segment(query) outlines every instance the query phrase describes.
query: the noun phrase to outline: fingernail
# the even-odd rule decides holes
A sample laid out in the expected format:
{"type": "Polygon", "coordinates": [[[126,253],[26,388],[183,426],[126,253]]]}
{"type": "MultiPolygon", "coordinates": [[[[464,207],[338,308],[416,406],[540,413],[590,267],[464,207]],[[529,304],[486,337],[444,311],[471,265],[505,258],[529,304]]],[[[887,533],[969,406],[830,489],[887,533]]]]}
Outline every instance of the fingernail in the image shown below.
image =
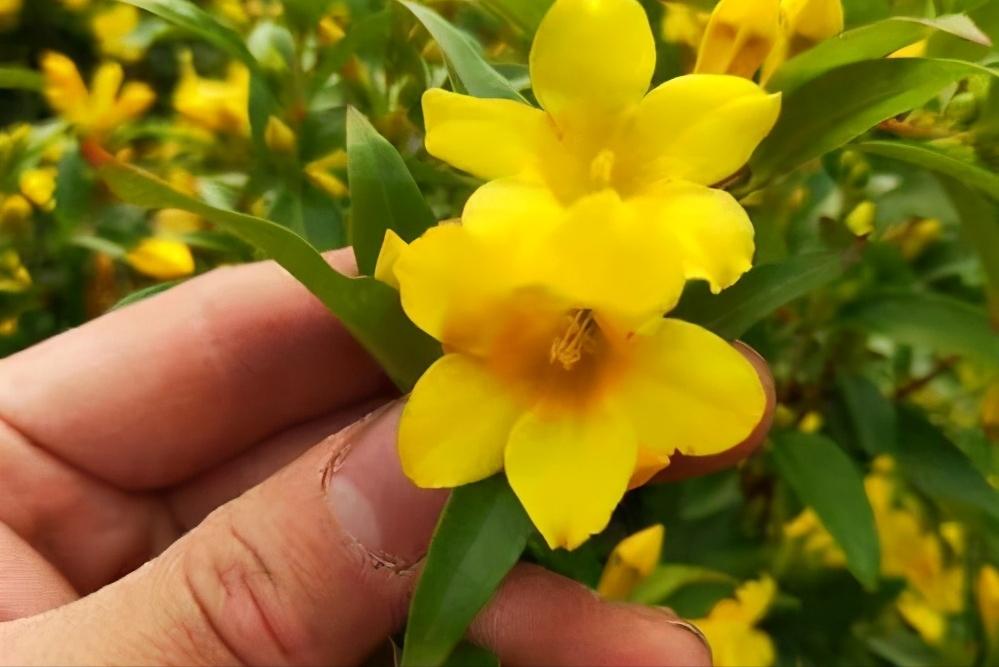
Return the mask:
{"type": "Polygon", "coordinates": [[[694,635],[703,645],[707,651],[713,662],[713,656],[711,647],[706,637],[700,629],[693,623],[682,618],[671,608],[664,606],[659,606],[654,608],[663,615],[667,617],[666,622],[673,626],[684,630],[694,635]]]}
{"type": "Polygon", "coordinates": [[[397,439],[398,425],[404,401],[396,401],[376,411],[345,434],[346,440],[329,476],[327,497],[333,512],[343,530],[368,553],[384,563],[402,569],[417,563],[424,555],[447,496],[447,491],[417,488],[403,473],[397,453],[397,439]]]}

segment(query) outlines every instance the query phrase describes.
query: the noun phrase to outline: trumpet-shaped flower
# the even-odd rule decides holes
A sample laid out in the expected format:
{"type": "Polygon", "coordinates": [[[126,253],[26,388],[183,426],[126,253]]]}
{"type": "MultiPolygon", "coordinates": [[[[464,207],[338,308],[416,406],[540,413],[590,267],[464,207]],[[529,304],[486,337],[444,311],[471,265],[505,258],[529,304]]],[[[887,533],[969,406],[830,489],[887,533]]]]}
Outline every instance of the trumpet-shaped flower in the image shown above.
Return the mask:
{"type": "Polygon", "coordinates": [[[195,125],[214,132],[230,132],[245,135],[249,132],[248,104],[250,75],[245,66],[237,63],[231,63],[225,80],[202,78],[195,69],[191,52],[184,52],[181,58],[181,75],[173,97],[174,108],[186,119],[195,125]]]}
{"type": "Polygon", "coordinates": [[[746,582],[736,590],[734,598],[721,600],[712,609],[706,618],[694,621],[695,625],[703,632],[711,648],[715,667],[768,667],[774,664],[776,655],[772,639],[764,632],[755,627],[765,616],[776,594],[776,585],[771,577],[765,576],[759,580],[746,582]]]}
{"type": "Polygon", "coordinates": [[[140,23],[140,17],[138,9],[132,5],[120,4],[115,4],[94,14],[90,21],[93,34],[103,54],[110,57],[117,58],[127,62],[138,60],[144,52],[144,46],[140,41],[136,40],[134,34],[140,23]]]}
{"type": "Polygon", "coordinates": [[[619,543],[612,552],[602,573],[597,589],[598,594],[605,599],[616,600],[628,600],[635,588],[644,579],[649,576],[658,564],[661,556],[665,530],[663,525],[657,524],[631,535],[619,543]]]}
{"type": "Polygon", "coordinates": [[[505,207],[486,205],[467,209],[463,224],[442,224],[404,248],[390,243],[403,306],[411,321],[443,343],[446,353],[420,378],[405,409],[398,438],[405,473],[421,487],[453,487],[483,479],[504,469],[512,488],[550,546],[574,548],[606,525],[647,451],[665,462],[676,451],[693,455],[716,454],[742,441],[759,422],[766,402],[760,379],[748,361],[725,341],[693,324],[661,317],[676,303],[684,283],[675,238],[666,225],[625,204],[612,189],[591,195],[564,210],[545,190],[534,190],[535,199],[516,198],[505,207]]]}
{"type": "Polygon", "coordinates": [[[766,94],[754,83],[734,76],[694,75],[672,79],[648,92],[655,63],[654,39],[645,14],[637,0],[557,0],[541,22],[530,53],[530,76],[540,109],[512,100],[478,99],[438,89],[429,90],[423,98],[427,151],[454,166],[491,182],[472,197],[494,201],[531,200],[549,192],[564,205],[608,187],[658,221],[684,250],[679,257],[686,278],[707,279],[715,292],[731,285],[750,265],[754,246],[752,227],[746,214],[727,193],[708,187],[735,175],[774,124],[779,113],[780,97],[766,94]],[[695,214],[689,217],[676,216],[673,201],[678,195],[695,214]]]}
{"type": "Polygon", "coordinates": [[[81,134],[99,139],[124,123],[139,117],[150,107],[155,99],[155,92],[145,83],[132,82],[124,83],[124,74],[120,64],[108,62],[99,65],[92,78],[90,90],[85,85],[73,61],[60,53],[48,52],[42,56],[41,64],[44,77],[44,94],[51,108],[77,128],[81,134]]]}

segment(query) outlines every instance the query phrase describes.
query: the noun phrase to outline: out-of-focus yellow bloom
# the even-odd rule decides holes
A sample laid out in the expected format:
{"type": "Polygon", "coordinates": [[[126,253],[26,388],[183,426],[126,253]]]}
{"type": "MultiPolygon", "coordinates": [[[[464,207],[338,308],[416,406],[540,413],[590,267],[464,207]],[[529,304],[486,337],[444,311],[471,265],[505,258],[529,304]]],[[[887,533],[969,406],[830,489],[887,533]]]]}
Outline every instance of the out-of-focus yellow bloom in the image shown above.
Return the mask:
{"type": "Polygon", "coordinates": [[[832,536],[824,528],[814,511],[809,508],[803,511],[794,519],[783,526],[786,538],[802,540],[803,550],[808,557],[814,558],[825,567],[836,568],[845,567],[846,563],[845,557],[832,536]]]}
{"type": "Polygon", "coordinates": [[[854,234],[859,237],[868,236],[874,231],[874,224],[876,219],[877,207],[875,203],[868,200],[860,203],[851,211],[847,215],[844,222],[848,229],[854,234]]]}
{"type": "Polygon", "coordinates": [[[201,217],[193,213],[180,209],[161,209],[154,214],[152,220],[154,229],[167,236],[171,235],[182,234],[198,231],[204,227],[204,222],[201,217]]]}
{"type": "Polygon", "coordinates": [[[534,92],[544,110],[511,100],[479,99],[434,88],[423,95],[427,151],[454,166],[491,181],[474,193],[467,206],[474,208],[515,209],[531,201],[554,198],[564,204],[609,187],[672,235],[686,278],[707,280],[715,293],[734,283],[750,266],[754,248],[753,229],[747,214],[728,193],[709,187],[735,174],[774,125],[780,109],[780,96],[767,94],[746,78],[718,75],[692,75],[675,78],[647,93],[655,63],[654,39],[644,11],[636,0],[556,0],[539,27],[530,53],[530,72],[534,92]]]}
{"type": "Polygon", "coordinates": [[[921,40],[900,49],[887,56],[893,58],[920,58],[925,56],[928,43],[927,40],[921,40]]]}
{"type": "Polygon", "coordinates": [[[145,83],[129,82],[123,85],[124,75],[121,65],[117,63],[101,63],[92,77],[90,90],[85,85],[73,61],[61,54],[47,51],[41,59],[42,71],[45,79],[44,93],[49,105],[83,135],[100,139],[121,125],[142,115],[154,102],[156,93],[145,83]]]}
{"type": "Polygon", "coordinates": [[[343,39],[346,34],[343,28],[337,20],[333,16],[327,15],[320,19],[317,29],[317,34],[319,41],[322,46],[330,46],[337,43],[343,39]]]}
{"type": "Polygon", "coordinates": [[[750,79],[765,61],[778,40],[780,21],[780,0],[720,0],[711,14],[698,55],[695,72],[715,74],[729,74],[750,79]]]}
{"type": "Polygon", "coordinates": [[[201,78],[195,69],[191,52],[185,52],[181,58],[181,74],[173,99],[174,108],[186,119],[198,126],[216,132],[228,132],[245,135],[249,132],[248,104],[250,75],[246,67],[235,62],[229,64],[227,77],[223,80],[201,78]]]}
{"type": "Polygon", "coordinates": [[[824,425],[824,419],[821,413],[813,410],[808,412],[803,416],[798,424],[798,430],[802,432],[811,434],[821,431],[824,425]]]}
{"type": "Polygon", "coordinates": [[[16,25],[19,15],[23,5],[23,0],[0,0],[0,30],[6,29],[16,25]]]}
{"type": "Polygon", "coordinates": [[[666,459],[675,452],[702,456],[724,451],[742,441],[760,421],[766,400],[758,375],[749,362],[722,339],[695,325],[661,316],[675,305],[684,284],[673,234],[657,219],[625,204],[613,190],[599,191],[564,209],[545,189],[534,189],[534,199],[520,197],[515,208],[484,205],[481,197],[465,211],[463,223],[436,226],[401,252],[394,268],[405,312],[415,324],[442,342],[447,353],[420,378],[404,411],[398,436],[404,472],[421,487],[454,487],[488,477],[503,469],[528,514],[551,547],[574,548],[605,527],[637,468],[640,449],[648,449],[666,459]]]}
{"type": "Polygon", "coordinates": [[[54,195],[56,187],[57,169],[53,167],[41,167],[37,168],[24,170],[19,177],[19,187],[22,194],[38,207],[44,210],[51,210],[54,206],[54,195]]]}
{"type": "Polygon", "coordinates": [[[665,531],[663,525],[657,524],[634,534],[625,539],[614,548],[602,573],[597,589],[599,595],[608,600],[628,600],[635,588],[640,582],[651,574],[660,561],[665,531]]]}
{"type": "Polygon", "coordinates": [[[297,139],[293,130],[279,118],[272,115],[268,119],[264,134],[265,143],[272,152],[282,154],[291,154],[296,151],[297,139]]]}
{"type": "Polygon", "coordinates": [[[325,156],[307,164],[304,169],[306,176],[313,185],[333,197],[338,198],[346,196],[348,192],[347,184],[341,179],[329,171],[334,169],[343,170],[347,165],[347,154],[343,149],[338,149],[325,156]]]}
{"type": "Polygon", "coordinates": [[[781,0],[781,28],[778,40],[766,61],[760,79],[765,82],[783,62],[842,32],[844,25],[844,15],[842,0],[781,0]]]}
{"type": "Polygon", "coordinates": [[[246,25],[250,20],[243,3],[239,0],[214,0],[213,5],[218,12],[232,23],[238,26],[246,25]]]}
{"type": "Polygon", "coordinates": [[[662,23],[662,34],[664,39],[669,42],[686,45],[692,49],[697,50],[703,38],[710,16],[709,12],[702,11],[684,4],[675,2],[665,2],[662,23]]]}
{"type": "Polygon", "coordinates": [[[7,195],[0,194],[0,228],[17,228],[30,219],[32,212],[32,207],[26,198],[19,194],[7,195]]]}
{"type": "Polygon", "coordinates": [[[91,5],[92,0],[58,0],[67,10],[74,12],[78,12],[82,11],[91,5]]]}
{"type": "Polygon", "coordinates": [[[21,258],[17,252],[10,248],[0,252],[0,292],[23,292],[32,285],[32,279],[29,272],[22,262],[21,258]]]}
{"type": "Polygon", "coordinates": [[[925,218],[911,221],[905,224],[894,227],[888,230],[883,237],[886,242],[897,244],[902,255],[908,260],[912,260],[922,255],[928,247],[940,239],[942,231],[942,225],[940,220],[936,218],[925,218]]]}
{"type": "Polygon", "coordinates": [[[183,243],[175,240],[164,238],[152,237],[144,239],[128,252],[125,258],[128,264],[139,273],[160,280],[171,280],[184,277],[193,273],[195,268],[194,259],[189,248],[183,243]]]}
{"type": "Polygon", "coordinates": [[[983,628],[990,647],[991,654],[999,657],[999,571],[991,565],[986,565],[981,568],[977,580],[975,592],[980,616],[983,628]]]}
{"type": "Polygon", "coordinates": [[[116,3],[96,13],[92,16],[90,23],[92,31],[102,52],[106,56],[120,59],[127,62],[135,61],[141,57],[144,51],[140,45],[129,39],[138,26],[140,21],[139,10],[134,6],[120,3],[116,3]]]}
{"type": "Polygon", "coordinates": [[[693,621],[706,637],[711,648],[715,667],[769,667],[775,663],[776,654],[772,639],[764,632],[755,627],[765,616],[776,595],[776,584],[768,575],[759,580],[746,582],[736,590],[735,599],[725,599],[718,602],[706,618],[693,621]]]}

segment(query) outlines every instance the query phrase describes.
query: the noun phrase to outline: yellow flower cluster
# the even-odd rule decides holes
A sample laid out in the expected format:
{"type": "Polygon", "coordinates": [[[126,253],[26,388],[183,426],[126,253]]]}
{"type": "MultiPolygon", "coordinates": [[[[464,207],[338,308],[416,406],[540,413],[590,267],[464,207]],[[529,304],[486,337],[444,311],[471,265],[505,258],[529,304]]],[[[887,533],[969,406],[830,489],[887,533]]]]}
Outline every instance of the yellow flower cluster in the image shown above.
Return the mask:
{"type": "Polygon", "coordinates": [[[723,599],[716,604],[705,618],[693,622],[703,632],[712,650],[713,664],[717,667],[769,667],[775,663],[776,655],[773,639],[756,626],[766,615],[776,596],[777,589],[774,580],[767,575],[760,579],[746,582],[736,590],[734,598],[723,599]]]}
{"type": "Polygon", "coordinates": [[[530,77],[540,108],[512,100],[479,99],[434,88],[425,94],[426,148],[432,155],[487,181],[467,201],[460,224],[441,224],[408,246],[393,238],[386,244],[378,275],[399,287],[405,312],[417,325],[443,343],[446,354],[420,379],[404,412],[398,444],[405,472],[421,487],[455,487],[504,471],[518,498],[550,546],[572,549],[602,529],[630,484],[641,482],[676,454],[713,455],[740,443],[760,421],[766,399],[757,372],[737,350],[705,329],[664,316],[676,304],[686,280],[705,279],[715,293],[731,285],[752,265],[754,227],[734,197],[712,186],[736,174],[777,120],[781,101],[744,78],[702,74],[676,78],[648,91],[655,63],[654,40],[645,13],[637,0],[556,0],[539,27],[530,53],[530,77]]]}

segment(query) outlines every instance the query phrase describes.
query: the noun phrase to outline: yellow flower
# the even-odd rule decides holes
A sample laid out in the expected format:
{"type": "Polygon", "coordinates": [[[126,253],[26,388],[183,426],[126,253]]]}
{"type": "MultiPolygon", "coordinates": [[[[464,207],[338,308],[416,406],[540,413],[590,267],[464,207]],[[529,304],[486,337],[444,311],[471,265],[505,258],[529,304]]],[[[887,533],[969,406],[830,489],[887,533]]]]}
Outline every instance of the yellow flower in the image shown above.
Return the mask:
{"type": "Polygon", "coordinates": [[[599,595],[609,600],[627,600],[640,582],[652,573],[660,559],[664,537],[664,526],[657,524],[634,534],[620,542],[613,550],[602,573],[597,589],[599,595]]]}
{"type": "Polygon", "coordinates": [[[23,0],[0,0],[0,29],[5,29],[15,25],[23,5],[23,0]]]}
{"type": "Polygon", "coordinates": [[[180,209],[161,209],[154,214],[152,220],[154,229],[165,235],[189,233],[200,230],[205,226],[202,218],[196,214],[180,209]]]}
{"type": "Polygon", "coordinates": [[[264,135],[266,145],[273,153],[290,154],[295,152],[297,144],[297,139],[293,130],[279,118],[275,116],[270,116],[266,125],[264,135]]]}
{"type": "Polygon", "coordinates": [[[193,273],[195,268],[193,257],[189,248],[184,244],[178,241],[165,238],[152,237],[144,239],[128,252],[125,258],[128,264],[141,274],[160,280],[171,280],[184,277],[193,273]]]}
{"type": "Polygon", "coordinates": [[[710,14],[696,9],[684,4],[675,2],[665,2],[662,23],[662,31],[663,37],[666,41],[685,45],[695,50],[699,47],[706,29],[710,14]]]}
{"type": "Polygon", "coordinates": [[[0,193],[0,229],[19,227],[31,217],[32,211],[32,207],[26,198],[19,194],[5,196],[0,193]]]}
{"type": "Polygon", "coordinates": [[[77,12],[84,10],[91,4],[91,0],[58,0],[68,11],[77,12]]]}
{"type": "Polygon", "coordinates": [[[859,237],[869,236],[874,230],[877,210],[876,204],[871,201],[867,200],[858,204],[846,217],[844,221],[848,229],[854,234],[859,237]]]}
{"type": "Polygon", "coordinates": [[[340,148],[328,154],[307,164],[304,170],[306,176],[313,185],[336,198],[345,197],[348,193],[347,185],[342,179],[329,172],[333,169],[345,169],[347,165],[347,153],[340,148]]]}
{"type": "Polygon", "coordinates": [[[73,61],[61,54],[47,51],[42,57],[41,64],[45,80],[44,93],[51,108],[77,128],[81,134],[100,139],[122,124],[141,116],[151,105],[155,99],[155,93],[148,85],[135,82],[123,83],[124,73],[119,63],[102,63],[94,73],[89,91],[84,83],[73,61]]]}
{"type": "Polygon", "coordinates": [[[421,377],[404,411],[398,439],[402,464],[407,475],[421,487],[452,487],[480,480],[505,469],[510,484],[550,547],[574,548],[605,527],[639,463],[640,448],[666,458],[677,451],[695,456],[719,453],[742,441],[760,421],[766,400],[758,375],[748,361],[724,340],[692,324],[662,317],[676,302],[684,285],[672,233],[658,221],[625,204],[612,189],[588,196],[565,210],[546,190],[536,188],[532,200],[523,196],[501,208],[479,199],[465,211],[464,224],[441,224],[401,251],[394,267],[405,311],[413,322],[442,342],[447,353],[421,377]]]}
{"type": "Polygon", "coordinates": [[[842,0],[781,0],[781,13],[782,23],[779,38],[764,65],[761,80],[765,82],[783,62],[809,49],[816,44],[839,34],[844,29],[844,15],[842,0]]]}
{"type": "Polygon", "coordinates": [[[991,649],[995,654],[999,656],[999,571],[991,565],[985,565],[980,570],[976,587],[976,596],[983,628],[991,649]]]}
{"type": "Polygon", "coordinates": [[[323,46],[330,46],[337,43],[343,39],[346,34],[343,28],[332,15],[326,15],[320,19],[317,28],[317,34],[319,39],[319,43],[323,46]]]}
{"type": "Polygon", "coordinates": [[[473,195],[468,206],[514,206],[552,193],[563,205],[609,187],[673,235],[686,278],[707,279],[715,292],[733,284],[750,266],[754,248],[752,224],[745,212],[728,193],[707,187],[735,175],[776,121],[781,101],[743,78],[713,75],[694,75],[675,78],[647,93],[655,63],[654,39],[643,8],[634,0],[557,0],[540,24],[530,53],[530,72],[534,93],[544,110],[510,100],[478,99],[438,89],[429,90],[423,98],[428,152],[458,168],[491,181],[473,195]]]}
{"type": "Polygon", "coordinates": [[[780,0],[721,0],[712,12],[699,52],[695,73],[729,74],[750,79],[765,61],[778,40],[780,21],[780,0]]]}
{"type": "Polygon", "coordinates": [[[32,279],[27,269],[23,264],[21,258],[17,252],[10,248],[0,252],[0,292],[17,293],[25,291],[32,285],[32,279]]]}
{"type": "Polygon", "coordinates": [[[94,14],[90,22],[92,31],[103,54],[110,57],[117,58],[127,62],[135,61],[142,56],[144,49],[129,38],[138,26],[140,21],[140,15],[138,9],[131,5],[117,3],[94,14]]]}
{"type": "Polygon", "coordinates": [[[22,194],[34,204],[44,210],[51,210],[55,204],[53,198],[56,187],[57,169],[53,167],[42,167],[23,171],[19,177],[19,188],[22,194]]]}
{"type": "Polygon", "coordinates": [[[711,648],[715,667],[768,667],[774,664],[776,655],[772,640],[767,634],[754,626],[765,616],[776,595],[776,586],[772,578],[765,576],[759,580],[747,582],[737,589],[734,599],[723,599],[717,603],[706,618],[693,621],[704,634],[711,648]]]}
{"type": "Polygon", "coordinates": [[[250,76],[246,67],[238,63],[230,63],[226,80],[207,79],[200,77],[195,68],[191,52],[184,52],[181,61],[181,76],[174,94],[173,102],[175,110],[189,121],[200,127],[217,132],[229,132],[245,135],[249,133],[248,101],[250,76]]]}

